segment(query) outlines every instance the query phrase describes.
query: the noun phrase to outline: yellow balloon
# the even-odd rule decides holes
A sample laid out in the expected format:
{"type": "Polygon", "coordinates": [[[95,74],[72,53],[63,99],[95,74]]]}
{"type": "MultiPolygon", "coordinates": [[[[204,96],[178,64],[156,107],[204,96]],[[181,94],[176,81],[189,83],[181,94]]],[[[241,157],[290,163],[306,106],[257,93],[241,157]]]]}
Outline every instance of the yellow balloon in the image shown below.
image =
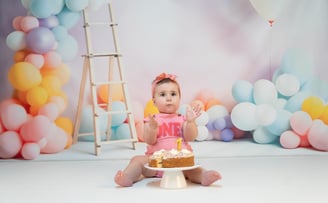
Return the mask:
{"type": "Polygon", "coordinates": [[[149,100],[146,105],[144,111],[144,117],[148,117],[150,113],[152,116],[153,114],[157,114],[159,113],[158,108],[154,105],[153,100],[149,100]]]}
{"type": "Polygon", "coordinates": [[[328,105],[324,107],[324,110],[319,119],[323,121],[327,126],[328,124],[328,105]]]}
{"type": "Polygon", "coordinates": [[[41,75],[38,69],[33,65],[27,62],[18,62],[13,65],[9,70],[8,75],[8,79],[15,89],[22,91],[26,91],[40,84],[42,79],[41,75]]]}
{"type": "Polygon", "coordinates": [[[69,80],[70,76],[70,70],[67,64],[63,63],[61,65],[55,68],[44,68],[44,67],[40,69],[40,71],[43,77],[50,75],[52,75],[58,77],[60,80],[62,84],[66,84],[69,80]]]}
{"type": "Polygon", "coordinates": [[[302,111],[306,112],[311,116],[312,120],[317,119],[321,116],[324,111],[325,108],[323,100],[321,98],[314,96],[310,96],[303,101],[302,106],[302,111]]]}
{"type": "Polygon", "coordinates": [[[36,86],[27,91],[26,98],[29,105],[34,106],[40,106],[46,103],[48,99],[48,94],[46,90],[42,87],[38,86],[36,86]]]}
{"type": "Polygon", "coordinates": [[[49,95],[53,95],[61,89],[62,85],[62,84],[59,78],[53,75],[47,75],[42,78],[41,86],[47,91],[49,95]]]}

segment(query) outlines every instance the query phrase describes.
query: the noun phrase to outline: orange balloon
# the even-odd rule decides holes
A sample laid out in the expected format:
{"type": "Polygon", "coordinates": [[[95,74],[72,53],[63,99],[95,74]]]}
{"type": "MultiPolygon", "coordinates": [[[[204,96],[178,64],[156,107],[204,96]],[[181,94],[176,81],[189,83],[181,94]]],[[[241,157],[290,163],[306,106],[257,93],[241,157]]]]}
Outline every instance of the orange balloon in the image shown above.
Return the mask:
{"type": "Polygon", "coordinates": [[[206,103],[205,108],[205,110],[207,110],[214,105],[222,105],[221,101],[219,101],[219,100],[215,98],[213,98],[209,99],[206,103]]]}
{"type": "Polygon", "coordinates": [[[40,71],[43,77],[47,76],[48,75],[52,75],[58,77],[60,80],[62,84],[66,84],[69,81],[70,77],[70,73],[71,73],[69,68],[67,64],[63,63],[61,63],[58,67],[54,68],[50,68],[44,67],[40,69],[40,71]]]}
{"type": "Polygon", "coordinates": [[[40,84],[42,79],[39,70],[33,65],[27,62],[19,62],[15,64],[9,69],[8,77],[10,82],[13,86],[14,88],[19,90],[22,91],[26,91],[40,84]]]}
{"type": "Polygon", "coordinates": [[[15,53],[13,58],[15,63],[19,62],[23,62],[25,59],[25,58],[28,54],[28,52],[24,50],[19,50],[21,51],[18,51],[15,53]]]}
{"type": "Polygon", "coordinates": [[[101,101],[99,102],[103,103],[101,102],[107,103],[108,101],[108,97],[110,93],[111,99],[113,101],[124,101],[123,89],[121,84],[112,84],[110,85],[100,85],[97,90],[97,94],[101,101]],[[108,88],[109,86],[109,90],[108,88]]]}

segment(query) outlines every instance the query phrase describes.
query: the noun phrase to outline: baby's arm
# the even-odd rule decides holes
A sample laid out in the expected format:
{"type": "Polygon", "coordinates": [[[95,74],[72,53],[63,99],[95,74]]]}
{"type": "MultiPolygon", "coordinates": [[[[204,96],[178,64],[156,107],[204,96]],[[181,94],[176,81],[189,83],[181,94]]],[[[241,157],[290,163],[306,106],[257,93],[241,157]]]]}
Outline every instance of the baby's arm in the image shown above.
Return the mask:
{"type": "Polygon", "coordinates": [[[186,110],[186,120],[184,124],[184,129],[183,129],[185,141],[191,141],[195,140],[198,135],[198,130],[197,125],[195,121],[197,117],[199,117],[201,113],[201,109],[199,105],[195,106],[197,107],[192,108],[188,106],[186,110]]]}
{"type": "Polygon", "coordinates": [[[158,123],[152,115],[149,115],[149,121],[145,122],[144,127],[143,138],[146,143],[150,145],[151,145],[155,144],[157,140],[158,124],[158,123]]]}

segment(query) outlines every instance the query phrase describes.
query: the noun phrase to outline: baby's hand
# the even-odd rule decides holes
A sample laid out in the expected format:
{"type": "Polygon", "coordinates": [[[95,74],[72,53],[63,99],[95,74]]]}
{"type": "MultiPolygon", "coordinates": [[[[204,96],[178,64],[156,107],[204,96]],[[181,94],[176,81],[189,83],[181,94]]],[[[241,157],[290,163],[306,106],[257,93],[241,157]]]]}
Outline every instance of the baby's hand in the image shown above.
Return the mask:
{"type": "Polygon", "coordinates": [[[149,116],[149,126],[151,129],[155,129],[158,128],[158,123],[155,119],[153,115],[149,114],[148,118],[149,116]]]}
{"type": "Polygon", "coordinates": [[[201,114],[201,109],[200,105],[197,105],[193,107],[187,106],[186,111],[186,119],[188,122],[192,122],[196,120],[196,118],[200,116],[201,114]]]}

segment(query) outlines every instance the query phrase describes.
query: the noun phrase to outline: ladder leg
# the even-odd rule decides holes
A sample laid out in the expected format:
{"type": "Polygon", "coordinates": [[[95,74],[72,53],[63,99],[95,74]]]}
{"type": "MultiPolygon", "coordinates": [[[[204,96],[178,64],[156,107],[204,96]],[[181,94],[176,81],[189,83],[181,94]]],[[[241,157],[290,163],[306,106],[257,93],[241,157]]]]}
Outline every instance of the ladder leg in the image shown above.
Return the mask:
{"type": "Polygon", "coordinates": [[[82,72],[82,76],[80,85],[80,89],[79,93],[78,104],[75,119],[73,133],[73,143],[75,144],[77,142],[79,134],[79,130],[80,126],[81,116],[83,104],[85,89],[86,82],[88,71],[88,65],[89,65],[87,57],[84,58],[84,63],[82,72]]]}

